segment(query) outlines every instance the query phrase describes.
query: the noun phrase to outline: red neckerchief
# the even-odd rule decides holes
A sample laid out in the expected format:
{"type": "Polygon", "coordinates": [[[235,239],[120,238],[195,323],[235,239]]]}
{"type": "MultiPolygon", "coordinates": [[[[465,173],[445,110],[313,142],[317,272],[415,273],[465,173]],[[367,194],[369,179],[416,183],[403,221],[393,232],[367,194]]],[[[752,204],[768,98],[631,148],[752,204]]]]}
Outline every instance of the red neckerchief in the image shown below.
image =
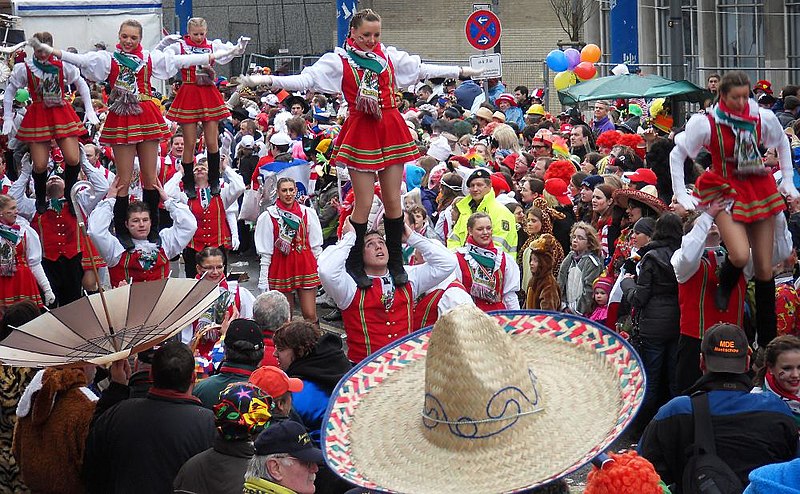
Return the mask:
{"type": "MultiPolygon", "coordinates": [[[[358,53],[359,52],[367,52],[357,45],[352,38],[348,37],[346,41],[347,46],[354,50],[358,53]]],[[[377,43],[373,50],[370,51],[373,53],[386,60],[386,55],[382,52],[380,43],[377,43]]]]}
{"type": "Polygon", "coordinates": [[[207,39],[204,39],[202,43],[194,43],[188,35],[185,35],[183,39],[186,44],[191,47],[204,48],[212,48],[212,46],[208,41],[207,39]]]}
{"type": "Polygon", "coordinates": [[[294,214],[300,218],[304,215],[302,214],[302,210],[297,200],[294,200],[291,206],[286,206],[279,198],[275,203],[277,208],[290,212],[294,214]]]}
{"type": "Polygon", "coordinates": [[[474,245],[477,247],[493,252],[494,254],[498,254],[498,251],[493,241],[490,242],[489,246],[484,246],[478,245],[474,239],[473,240],[472,236],[468,236],[467,239],[466,243],[469,244],[474,245]]]}
{"type": "Polygon", "coordinates": [[[733,111],[725,104],[723,99],[719,99],[718,103],[719,109],[728,114],[747,121],[755,123],[759,121],[759,116],[757,113],[755,116],[751,115],[750,110],[749,104],[745,106],[745,109],[741,111],[733,111]]]}
{"type": "Polygon", "coordinates": [[[785,390],[776,382],[775,377],[771,373],[767,372],[765,377],[768,385],[769,390],[776,394],[786,401],[792,401],[800,403],[800,396],[792,394],[785,390]]]}
{"type": "Polygon", "coordinates": [[[132,51],[125,51],[120,44],[116,44],[116,49],[122,53],[137,56],[140,60],[144,60],[143,54],[143,50],[141,44],[137,45],[136,49],[132,51]]]}
{"type": "Polygon", "coordinates": [[[186,400],[194,402],[198,404],[202,403],[200,399],[188,393],[184,392],[180,392],[161,388],[151,387],[148,392],[148,395],[151,395],[155,397],[164,398],[175,400],[186,400]]]}
{"type": "Polygon", "coordinates": [[[238,375],[247,376],[249,377],[252,373],[252,371],[246,369],[242,369],[234,367],[224,365],[219,368],[219,373],[230,373],[238,375]]]}

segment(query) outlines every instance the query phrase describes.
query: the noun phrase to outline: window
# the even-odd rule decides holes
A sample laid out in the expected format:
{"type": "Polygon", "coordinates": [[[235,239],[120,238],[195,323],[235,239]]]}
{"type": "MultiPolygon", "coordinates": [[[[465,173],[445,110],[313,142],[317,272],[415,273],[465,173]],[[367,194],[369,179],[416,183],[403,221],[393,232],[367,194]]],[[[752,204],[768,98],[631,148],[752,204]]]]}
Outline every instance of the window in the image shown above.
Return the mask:
{"type": "MultiPolygon", "coordinates": [[[[671,61],[669,16],[669,0],[656,0],[654,10],[656,31],[655,35],[657,59],[658,63],[664,65],[659,67],[658,74],[670,78],[670,70],[669,65],[671,61]]],[[[698,55],[697,0],[682,0],[682,18],[685,62],[689,68],[697,66],[698,55]]],[[[692,78],[691,70],[685,70],[685,77],[692,78]]]]}
{"type": "Polygon", "coordinates": [[[737,68],[746,71],[752,80],[762,79],[765,71],[756,69],[765,65],[764,49],[763,0],[718,0],[718,23],[720,36],[718,47],[720,54],[720,63],[723,68],[737,68]]]}
{"type": "Polygon", "coordinates": [[[800,0],[785,0],[785,6],[787,33],[787,54],[788,66],[794,68],[800,68],[800,0]]]}

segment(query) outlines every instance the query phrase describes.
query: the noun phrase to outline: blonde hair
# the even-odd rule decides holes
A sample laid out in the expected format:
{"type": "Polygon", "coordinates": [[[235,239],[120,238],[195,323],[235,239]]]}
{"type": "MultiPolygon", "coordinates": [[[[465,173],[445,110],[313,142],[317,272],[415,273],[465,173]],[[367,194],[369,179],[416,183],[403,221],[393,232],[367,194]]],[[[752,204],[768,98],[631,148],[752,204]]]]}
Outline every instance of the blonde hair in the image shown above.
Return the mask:
{"type": "Polygon", "coordinates": [[[9,195],[5,194],[0,194],[0,210],[5,209],[13,202],[15,202],[15,199],[9,195]]]}
{"type": "Polygon", "coordinates": [[[350,29],[357,29],[365,22],[381,22],[381,16],[371,9],[367,8],[359,11],[355,13],[351,19],[350,24],[350,29]]]}
{"type": "Polygon", "coordinates": [[[515,153],[521,152],[518,136],[511,126],[504,124],[499,124],[492,133],[492,136],[497,142],[499,149],[510,150],[515,153]]]}
{"type": "Polygon", "coordinates": [[[587,237],[587,250],[601,258],[602,256],[602,250],[597,230],[591,225],[585,222],[575,222],[570,231],[570,237],[572,237],[577,229],[583,229],[587,237]]]}
{"type": "Polygon", "coordinates": [[[204,18],[200,17],[191,17],[187,22],[187,30],[192,27],[198,27],[207,28],[207,22],[204,18]]]}
{"type": "Polygon", "coordinates": [[[137,28],[139,32],[139,36],[141,37],[143,33],[143,27],[141,23],[137,20],[133,19],[127,19],[121,23],[120,30],[121,31],[123,27],[128,26],[132,27],[137,28]]]}

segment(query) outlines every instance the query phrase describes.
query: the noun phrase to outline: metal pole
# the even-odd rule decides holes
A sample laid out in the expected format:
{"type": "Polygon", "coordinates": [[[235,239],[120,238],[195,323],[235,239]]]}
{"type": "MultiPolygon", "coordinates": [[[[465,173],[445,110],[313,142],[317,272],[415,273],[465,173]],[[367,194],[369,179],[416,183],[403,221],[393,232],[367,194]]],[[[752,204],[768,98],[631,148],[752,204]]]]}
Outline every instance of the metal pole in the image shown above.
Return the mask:
{"type": "MultiPolygon", "coordinates": [[[[500,11],[499,13],[499,0],[492,0],[492,12],[496,14],[499,18],[500,11]]],[[[494,53],[501,53],[501,43],[499,40],[496,45],[494,47],[494,53]]],[[[487,100],[488,102],[488,97],[487,100]]]]}
{"type": "MultiPolygon", "coordinates": [[[[684,60],[685,58],[683,37],[682,6],[681,0],[670,0],[669,5],[669,21],[668,25],[669,29],[670,47],[671,78],[676,81],[685,79],[684,68],[684,60]]],[[[682,103],[678,103],[672,102],[672,114],[675,127],[683,126],[684,121],[684,111],[682,103]]]]}

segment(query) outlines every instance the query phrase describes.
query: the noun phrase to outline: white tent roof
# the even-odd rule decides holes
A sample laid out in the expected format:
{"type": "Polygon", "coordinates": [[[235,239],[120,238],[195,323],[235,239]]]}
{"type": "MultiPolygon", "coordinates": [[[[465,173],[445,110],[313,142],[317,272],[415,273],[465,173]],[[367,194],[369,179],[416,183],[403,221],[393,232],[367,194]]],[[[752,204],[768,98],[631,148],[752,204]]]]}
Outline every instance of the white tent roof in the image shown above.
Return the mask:
{"type": "Polygon", "coordinates": [[[82,0],[78,2],[74,0],[13,0],[13,14],[21,17],[40,16],[61,16],[119,14],[137,15],[155,13],[161,13],[162,5],[161,0],[135,0],[125,1],[103,0],[82,0]]]}

